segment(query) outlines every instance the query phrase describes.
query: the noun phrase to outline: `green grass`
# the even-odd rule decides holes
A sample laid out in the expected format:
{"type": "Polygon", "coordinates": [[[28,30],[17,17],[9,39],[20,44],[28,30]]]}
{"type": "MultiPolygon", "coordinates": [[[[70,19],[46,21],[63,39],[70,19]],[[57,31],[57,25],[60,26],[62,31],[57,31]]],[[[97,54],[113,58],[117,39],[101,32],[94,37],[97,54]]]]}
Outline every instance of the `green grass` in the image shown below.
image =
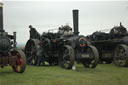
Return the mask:
{"type": "Polygon", "coordinates": [[[41,67],[27,66],[25,73],[21,74],[18,74],[12,71],[11,67],[5,67],[4,69],[0,69],[0,85],[128,85],[128,68],[126,68],[116,67],[115,65],[111,64],[101,64],[97,66],[96,69],[89,69],[85,68],[81,65],[77,65],[76,70],[77,71],[71,70],[66,70],[61,68],[57,66],[51,67],[52,66],[46,67],[41,67]]]}

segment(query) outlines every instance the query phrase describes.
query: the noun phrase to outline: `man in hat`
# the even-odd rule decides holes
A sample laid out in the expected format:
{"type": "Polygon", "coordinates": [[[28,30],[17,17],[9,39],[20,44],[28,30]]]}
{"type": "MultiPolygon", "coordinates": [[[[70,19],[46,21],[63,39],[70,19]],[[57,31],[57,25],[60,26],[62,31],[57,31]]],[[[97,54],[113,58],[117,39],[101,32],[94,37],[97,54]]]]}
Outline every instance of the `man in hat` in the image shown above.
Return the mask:
{"type": "Polygon", "coordinates": [[[35,28],[32,27],[32,25],[29,25],[30,31],[29,30],[30,34],[30,38],[36,39],[40,39],[40,35],[35,28]]]}

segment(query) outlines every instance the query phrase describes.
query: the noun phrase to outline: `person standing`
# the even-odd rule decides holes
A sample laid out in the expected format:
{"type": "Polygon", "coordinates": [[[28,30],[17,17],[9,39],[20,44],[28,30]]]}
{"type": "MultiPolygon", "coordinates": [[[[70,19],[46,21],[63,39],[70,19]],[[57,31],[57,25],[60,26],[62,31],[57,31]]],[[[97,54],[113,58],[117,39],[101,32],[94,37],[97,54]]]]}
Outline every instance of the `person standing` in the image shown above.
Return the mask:
{"type": "Polygon", "coordinates": [[[42,62],[43,65],[45,62],[45,57],[44,53],[43,44],[40,42],[37,46],[37,58],[38,56],[37,61],[37,66],[40,66],[42,62]]]}

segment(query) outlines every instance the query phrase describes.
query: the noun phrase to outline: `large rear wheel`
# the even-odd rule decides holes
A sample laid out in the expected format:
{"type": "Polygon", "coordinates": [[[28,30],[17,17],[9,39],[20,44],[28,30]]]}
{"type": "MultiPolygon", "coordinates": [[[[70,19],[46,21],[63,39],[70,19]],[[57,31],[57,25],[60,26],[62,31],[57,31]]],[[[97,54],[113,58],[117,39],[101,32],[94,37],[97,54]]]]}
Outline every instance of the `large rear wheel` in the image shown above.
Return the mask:
{"type": "Polygon", "coordinates": [[[37,59],[38,59],[36,55],[36,48],[40,41],[36,39],[32,39],[28,40],[28,42],[26,44],[25,48],[25,52],[27,60],[27,64],[32,65],[36,65],[37,63],[37,59]]]}
{"type": "Polygon", "coordinates": [[[117,46],[115,50],[114,57],[114,62],[117,66],[124,67],[128,66],[128,46],[124,44],[121,44],[117,46]]]}

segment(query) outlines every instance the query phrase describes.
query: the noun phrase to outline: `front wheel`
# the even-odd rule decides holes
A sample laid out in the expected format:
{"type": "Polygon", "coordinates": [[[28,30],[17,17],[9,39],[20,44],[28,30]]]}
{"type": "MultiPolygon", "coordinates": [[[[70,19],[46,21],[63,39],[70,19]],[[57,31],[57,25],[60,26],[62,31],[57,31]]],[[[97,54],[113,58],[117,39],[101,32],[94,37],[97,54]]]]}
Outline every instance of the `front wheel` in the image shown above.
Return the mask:
{"type": "Polygon", "coordinates": [[[17,51],[14,51],[12,55],[17,57],[17,59],[16,64],[12,66],[13,71],[19,73],[23,73],[25,71],[26,65],[26,58],[24,53],[22,52],[24,51],[19,50],[15,50],[17,51]]]}
{"type": "Polygon", "coordinates": [[[97,66],[99,59],[99,55],[97,49],[93,46],[90,45],[89,47],[88,45],[87,52],[90,58],[88,61],[84,62],[83,63],[84,67],[87,68],[95,68],[97,66]]]}
{"type": "Polygon", "coordinates": [[[62,53],[62,57],[61,61],[58,62],[60,62],[60,66],[63,68],[67,69],[71,69],[74,64],[75,57],[73,48],[71,46],[65,45],[62,53]]]}

